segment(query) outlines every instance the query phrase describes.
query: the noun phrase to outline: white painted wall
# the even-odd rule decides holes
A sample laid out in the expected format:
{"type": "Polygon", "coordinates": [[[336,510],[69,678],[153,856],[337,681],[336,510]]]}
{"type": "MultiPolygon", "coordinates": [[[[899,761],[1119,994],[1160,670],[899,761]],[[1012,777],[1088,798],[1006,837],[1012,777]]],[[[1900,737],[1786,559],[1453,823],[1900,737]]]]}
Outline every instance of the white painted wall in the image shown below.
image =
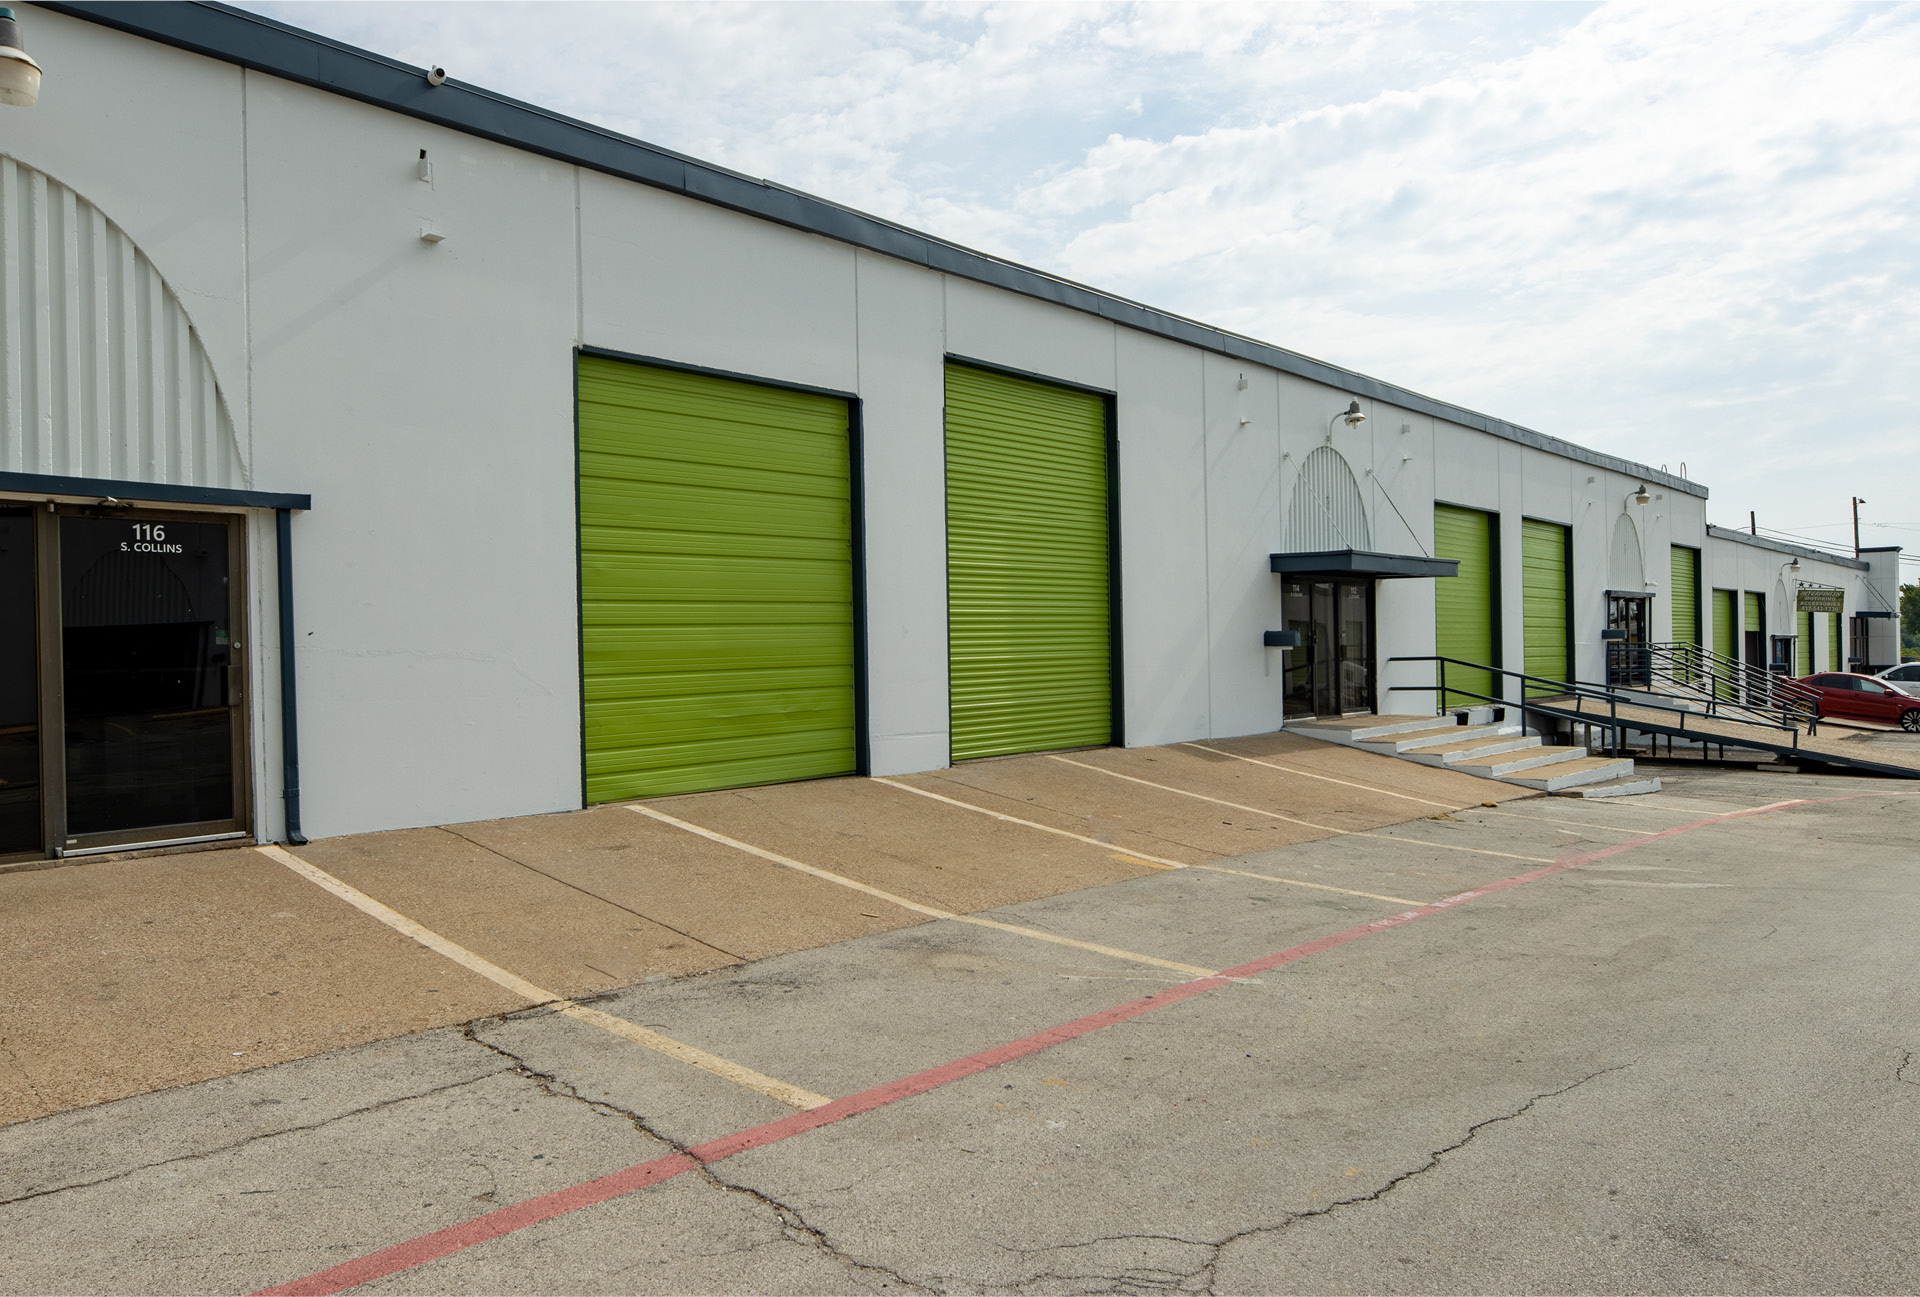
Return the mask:
{"type": "MultiPolygon", "coordinates": [[[[854,394],[862,416],[871,759],[877,774],[940,768],[948,760],[942,363],[956,355],[1113,393],[1117,415],[1126,740],[1134,745],[1266,731],[1280,726],[1282,652],[1261,647],[1259,632],[1280,626],[1279,583],[1269,570],[1301,463],[1330,444],[1355,474],[1375,550],[1430,555],[1435,499],[1500,514],[1503,653],[1522,664],[1520,519],[1545,518],[1573,528],[1577,674],[1598,679],[1608,550],[1617,518],[1633,517],[1661,639],[1669,626],[1668,545],[1705,545],[1703,501],[1658,487],[1648,507],[1624,503],[1639,480],[1368,398],[1358,429],[1337,421],[1351,393],[781,227],[34,9],[28,25],[51,75],[39,109],[9,113],[3,151],[75,188],[123,227],[178,293],[228,400],[254,489],[313,493],[294,529],[306,825],[314,836],[571,808],[580,800],[572,357],[581,345],[854,394]],[[417,237],[424,221],[446,236],[434,246],[417,237]],[[433,180],[416,176],[423,147],[433,180]]],[[[1376,587],[1381,708],[1427,710],[1432,667],[1386,659],[1434,652],[1434,582],[1390,579],[1376,587]]],[[[260,827],[279,829],[274,646],[261,637],[254,665],[260,827]]],[[[1774,591],[1764,559],[1708,545],[1707,584],[1774,591]]],[[[273,625],[271,518],[251,524],[255,628],[273,625]]]]}
{"type": "Polygon", "coordinates": [[[250,74],[246,84],[250,354],[258,482],[313,493],[314,509],[294,522],[304,810],[310,836],[550,810],[579,804],[579,764],[573,480],[574,180],[572,168],[288,83],[250,74]],[[437,246],[417,237],[423,215],[447,233],[437,246]],[[430,186],[415,176],[421,147],[434,165],[430,186]]]}
{"type": "MultiPolygon", "coordinates": [[[[1798,634],[1794,592],[1800,583],[1838,587],[1845,591],[1841,635],[1842,669],[1846,669],[1846,619],[1862,606],[1863,580],[1868,574],[1849,560],[1830,561],[1782,551],[1760,539],[1742,540],[1737,533],[1722,532],[1708,539],[1704,561],[1707,576],[1702,582],[1710,587],[1735,590],[1736,646],[1743,645],[1742,632],[1753,629],[1744,622],[1745,592],[1757,592],[1766,595],[1766,652],[1770,654],[1772,636],[1798,634]],[[1801,569],[1797,574],[1788,567],[1798,557],[1801,569]]],[[[1826,614],[1814,615],[1814,663],[1797,665],[1798,675],[1829,669],[1830,624],[1826,614]]],[[[1713,616],[1709,597],[1708,617],[1713,616]]]]}

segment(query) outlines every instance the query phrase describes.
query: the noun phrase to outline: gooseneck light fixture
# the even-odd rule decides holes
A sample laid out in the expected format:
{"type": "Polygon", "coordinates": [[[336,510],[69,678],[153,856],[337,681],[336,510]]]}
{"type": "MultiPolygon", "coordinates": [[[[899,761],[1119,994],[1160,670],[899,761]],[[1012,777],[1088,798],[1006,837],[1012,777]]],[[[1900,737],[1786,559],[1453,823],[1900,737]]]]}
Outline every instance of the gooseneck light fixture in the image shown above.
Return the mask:
{"type": "Polygon", "coordinates": [[[1642,483],[1629,498],[1631,503],[1640,506],[1645,506],[1651,503],[1652,497],[1646,486],[1642,483]]]}
{"type": "Polygon", "coordinates": [[[1333,423],[1344,422],[1348,428],[1356,428],[1369,417],[1361,411],[1357,400],[1351,402],[1347,410],[1337,414],[1329,421],[1328,431],[1326,440],[1327,444],[1331,444],[1333,435],[1333,423]]]}
{"type": "Polygon", "coordinates": [[[37,102],[41,78],[40,66],[24,49],[16,16],[12,7],[0,6],[0,104],[16,106],[34,106],[37,102]]]}

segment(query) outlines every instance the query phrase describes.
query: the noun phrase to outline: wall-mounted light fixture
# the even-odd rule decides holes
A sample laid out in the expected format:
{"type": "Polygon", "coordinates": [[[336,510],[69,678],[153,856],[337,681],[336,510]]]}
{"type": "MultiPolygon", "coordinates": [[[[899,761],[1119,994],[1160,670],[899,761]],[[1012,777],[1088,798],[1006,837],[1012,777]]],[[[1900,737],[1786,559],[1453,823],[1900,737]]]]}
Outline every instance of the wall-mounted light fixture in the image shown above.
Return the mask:
{"type": "Polygon", "coordinates": [[[37,102],[42,70],[35,60],[25,52],[18,22],[13,9],[7,6],[0,6],[0,104],[16,106],[34,106],[37,102]]]}
{"type": "Polygon", "coordinates": [[[1629,498],[1631,503],[1640,506],[1645,506],[1651,503],[1652,497],[1646,486],[1642,483],[1629,498]]]}
{"type": "Polygon", "coordinates": [[[1326,440],[1327,444],[1331,444],[1333,433],[1333,423],[1337,421],[1344,422],[1350,429],[1358,427],[1361,423],[1365,422],[1368,416],[1362,412],[1356,399],[1351,402],[1347,410],[1336,415],[1330,420],[1326,440]]]}

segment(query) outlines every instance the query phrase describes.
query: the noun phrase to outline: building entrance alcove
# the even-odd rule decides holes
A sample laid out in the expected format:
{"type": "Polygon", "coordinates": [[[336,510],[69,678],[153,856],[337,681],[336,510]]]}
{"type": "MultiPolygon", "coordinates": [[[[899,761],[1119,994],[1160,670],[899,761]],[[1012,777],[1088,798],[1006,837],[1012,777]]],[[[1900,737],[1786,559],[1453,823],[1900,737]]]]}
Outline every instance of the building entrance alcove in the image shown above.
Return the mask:
{"type": "Polygon", "coordinates": [[[1285,677],[1284,705],[1287,718],[1364,714],[1374,711],[1373,649],[1374,629],[1373,581],[1287,581],[1282,582],[1282,609],[1285,629],[1299,635],[1299,646],[1290,650],[1285,677]]]}

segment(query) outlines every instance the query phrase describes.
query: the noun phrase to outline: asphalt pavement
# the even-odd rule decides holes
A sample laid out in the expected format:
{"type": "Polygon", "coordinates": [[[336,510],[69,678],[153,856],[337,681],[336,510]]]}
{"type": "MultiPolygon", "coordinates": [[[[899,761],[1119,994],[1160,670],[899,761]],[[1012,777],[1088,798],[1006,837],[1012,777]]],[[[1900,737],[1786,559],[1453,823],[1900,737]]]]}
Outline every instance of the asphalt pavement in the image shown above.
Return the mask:
{"type": "MultiPolygon", "coordinates": [[[[1124,797],[1184,798],[1205,812],[1176,833],[1114,828],[1103,850],[1127,869],[1101,880],[1092,854],[1073,857],[1087,884],[983,908],[978,843],[954,844],[960,878],[909,894],[911,825],[891,819],[863,838],[862,788],[818,824],[763,801],[661,803],[657,825],[858,897],[852,917],[933,910],[865,934],[593,990],[565,949],[547,952],[544,975],[566,984],[545,1002],[0,1127],[0,1288],[8,1292],[1460,1292],[1910,1292],[1920,1288],[1920,942],[1920,799],[1904,781],[1667,769],[1661,794],[1604,803],[1552,798],[1406,812],[1392,824],[1298,803],[1259,822],[1255,788],[1233,792],[1185,757],[1149,771],[1128,754],[1097,754],[1124,797]]],[[[921,789],[1063,833],[1071,822],[989,801],[989,770],[921,789]]],[[[454,992],[484,998],[503,984],[433,954],[454,992]]],[[[324,896],[346,956],[365,911],[324,896]]],[[[939,869],[937,831],[919,867],[939,869]]]]}

